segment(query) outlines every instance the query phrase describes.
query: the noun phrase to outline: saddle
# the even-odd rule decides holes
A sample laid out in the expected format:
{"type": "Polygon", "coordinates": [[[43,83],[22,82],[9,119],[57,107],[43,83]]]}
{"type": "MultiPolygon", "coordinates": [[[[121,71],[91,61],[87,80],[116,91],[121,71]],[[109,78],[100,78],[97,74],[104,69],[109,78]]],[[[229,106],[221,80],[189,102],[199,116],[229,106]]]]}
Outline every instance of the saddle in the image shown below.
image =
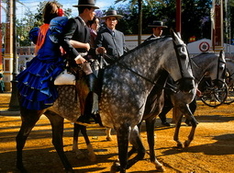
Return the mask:
{"type": "MultiPolygon", "coordinates": [[[[83,71],[80,66],[76,64],[68,59],[67,62],[67,64],[65,70],[59,74],[56,78],[54,82],[55,85],[76,85],[76,81],[84,77],[85,75],[83,71]]],[[[103,72],[105,68],[109,65],[105,60],[103,57],[99,57],[98,60],[91,59],[87,60],[90,62],[90,65],[94,74],[98,79],[100,81],[102,81],[103,72]]],[[[100,87],[101,89],[101,85],[97,87],[100,87]]]]}

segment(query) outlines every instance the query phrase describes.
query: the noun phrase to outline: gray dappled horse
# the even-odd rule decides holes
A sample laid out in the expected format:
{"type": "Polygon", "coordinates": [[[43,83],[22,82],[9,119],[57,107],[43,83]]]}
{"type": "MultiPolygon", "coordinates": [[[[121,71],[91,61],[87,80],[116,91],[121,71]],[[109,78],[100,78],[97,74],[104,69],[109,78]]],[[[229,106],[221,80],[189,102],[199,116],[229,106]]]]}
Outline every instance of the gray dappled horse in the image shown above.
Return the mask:
{"type": "MultiPolygon", "coordinates": [[[[182,40],[172,31],[172,38],[166,38],[155,40],[139,46],[122,57],[116,62],[104,71],[102,85],[102,91],[100,99],[100,113],[102,120],[103,126],[111,127],[115,129],[117,133],[119,153],[119,163],[115,162],[113,166],[112,172],[117,171],[125,173],[128,168],[144,157],[145,150],[140,138],[137,125],[142,121],[147,97],[154,86],[158,85],[158,91],[163,90],[163,85],[159,86],[157,82],[163,71],[167,71],[178,84],[180,90],[187,92],[194,88],[194,84],[190,60],[187,54],[186,47],[182,40]],[[138,155],[128,161],[128,146],[129,140],[135,148],[137,148],[138,155]]],[[[84,100],[81,96],[84,93],[88,93],[86,84],[82,80],[75,86],[58,86],[59,96],[53,107],[44,110],[36,111],[28,110],[22,107],[21,108],[22,125],[16,138],[17,146],[17,166],[22,172],[27,170],[23,167],[22,155],[22,151],[28,136],[32,129],[43,113],[47,116],[51,123],[52,127],[53,143],[58,154],[67,172],[73,172],[72,168],[63,150],[63,143],[62,139],[64,118],[65,118],[75,123],[82,111],[84,100]],[[84,88],[85,92],[81,89],[84,88]]],[[[156,159],[153,161],[158,169],[163,169],[162,165],[156,159]]]]}
{"type": "MultiPolygon", "coordinates": [[[[204,76],[209,77],[213,81],[220,81],[225,82],[226,63],[225,56],[224,52],[222,50],[219,55],[218,55],[214,53],[203,53],[191,58],[191,62],[195,79],[196,87],[193,91],[189,93],[181,92],[180,91],[176,93],[172,92],[167,92],[167,90],[165,91],[165,95],[167,95],[165,103],[163,110],[160,114],[160,116],[164,116],[169,112],[172,107],[173,109],[173,119],[176,124],[176,127],[174,135],[174,139],[177,143],[177,147],[182,148],[183,144],[182,143],[179,139],[179,132],[183,115],[185,115],[186,119],[188,119],[192,116],[195,111],[196,107],[196,89],[198,85],[203,78],[204,76]],[[189,105],[191,102],[193,105],[189,105]],[[165,107],[165,112],[164,110],[165,107]]],[[[192,128],[189,135],[187,140],[184,143],[184,147],[188,147],[193,139],[194,137],[195,131],[197,124],[198,123],[192,122],[191,121],[192,128]]]]}

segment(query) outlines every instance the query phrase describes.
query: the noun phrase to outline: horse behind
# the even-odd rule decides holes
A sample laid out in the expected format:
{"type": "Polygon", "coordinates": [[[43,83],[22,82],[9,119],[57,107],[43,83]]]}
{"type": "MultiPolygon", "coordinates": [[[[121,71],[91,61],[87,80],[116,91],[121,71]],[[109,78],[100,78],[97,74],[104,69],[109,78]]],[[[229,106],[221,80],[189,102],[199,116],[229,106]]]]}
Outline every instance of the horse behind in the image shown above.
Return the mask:
{"type": "MultiPolygon", "coordinates": [[[[178,82],[179,87],[181,91],[189,92],[194,86],[192,71],[189,58],[184,53],[185,51],[183,41],[173,32],[171,38],[166,38],[152,41],[136,48],[120,58],[120,60],[116,62],[104,71],[103,80],[102,91],[100,99],[100,113],[102,120],[104,126],[111,127],[115,129],[117,133],[118,144],[119,162],[113,165],[112,172],[117,171],[125,173],[128,168],[144,157],[145,150],[140,138],[137,125],[142,121],[144,111],[147,98],[152,88],[156,85],[162,71],[166,71],[172,76],[173,80],[178,82]],[[128,161],[128,145],[129,141],[137,149],[138,155],[128,161]]],[[[82,108],[84,104],[85,97],[81,97],[83,93],[87,93],[87,87],[83,80],[80,80],[76,86],[62,86],[58,88],[59,93],[59,97],[52,107],[47,109],[38,111],[28,110],[22,107],[21,108],[22,125],[16,138],[17,146],[17,167],[23,172],[26,170],[23,164],[22,153],[26,140],[32,129],[43,113],[47,116],[52,126],[52,142],[65,168],[66,172],[73,172],[72,168],[63,150],[63,123],[65,118],[75,123],[82,112],[82,108]]],[[[163,169],[162,165],[155,159],[156,166],[159,170],[163,169]]],[[[164,89],[160,85],[159,90],[164,89]]]]}
{"type": "MultiPolygon", "coordinates": [[[[196,109],[196,89],[198,85],[203,78],[204,76],[209,77],[210,77],[212,81],[220,81],[225,82],[226,63],[225,56],[223,51],[221,51],[219,55],[218,55],[214,53],[203,53],[196,56],[191,59],[191,62],[195,79],[196,87],[193,92],[189,93],[179,92],[175,93],[171,92],[165,92],[166,98],[165,104],[163,110],[160,114],[159,116],[164,117],[165,117],[168,112],[169,112],[172,107],[173,109],[173,120],[176,124],[175,132],[174,135],[174,139],[177,143],[177,147],[182,148],[183,146],[182,142],[179,139],[179,132],[183,115],[185,115],[186,119],[186,120],[193,115],[196,109]]],[[[187,140],[184,143],[184,147],[188,147],[194,138],[195,131],[197,126],[197,123],[191,122],[192,127],[189,135],[187,140]]],[[[173,85],[173,83],[170,84],[173,85]]]]}

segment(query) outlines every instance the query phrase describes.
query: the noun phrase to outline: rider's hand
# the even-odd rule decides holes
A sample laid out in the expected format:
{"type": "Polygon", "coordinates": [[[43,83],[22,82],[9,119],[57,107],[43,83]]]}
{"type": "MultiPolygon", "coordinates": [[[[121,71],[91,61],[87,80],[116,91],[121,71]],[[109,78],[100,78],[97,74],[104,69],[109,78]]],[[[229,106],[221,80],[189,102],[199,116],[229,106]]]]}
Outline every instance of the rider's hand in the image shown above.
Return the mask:
{"type": "Polygon", "coordinates": [[[74,59],[77,65],[78,64],[82,64],[86,62],[86,59],[84,58],[80,55],[79,55],[74,59]]]}
{"type": "Polygon", "coordinates": [[[103,47],[100,47],[96,48],[97,53],[100,54],[105,54],[106,53],[106,49],[103,47]]]}
{"type": "Polygon", "coordinates": [[[85,43],[85,45],[88,52],[90,49],[90,44],[89,43],[85,43]]]}

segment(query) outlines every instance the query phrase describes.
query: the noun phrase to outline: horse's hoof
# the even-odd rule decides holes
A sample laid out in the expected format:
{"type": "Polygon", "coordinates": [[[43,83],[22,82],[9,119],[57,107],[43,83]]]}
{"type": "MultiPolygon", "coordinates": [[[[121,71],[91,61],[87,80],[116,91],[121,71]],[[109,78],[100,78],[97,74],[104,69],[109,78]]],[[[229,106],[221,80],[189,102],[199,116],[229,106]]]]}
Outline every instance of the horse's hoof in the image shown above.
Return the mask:
{"type": "Polygon", "coordinates": [[[79,150],[75,151],[75,152],[77,160],[78,159],[82,159],[86,158],[85,154],[79,150]]]}
{"type": "Polygon", "coordinates": [[[96,160],[96,155],[92,153],[90,154],[88,154],[90,162],[91,161],[92,162],[96,162],[97,158],[96,160]]]}
{"type": "Polygon", "coordinates": [[[189,146],[191,142],[192,141],[187,140],[184,142],[184,146],[185,148],[189,147],[189,146]]]}
{"type": "Polygon", "coordinates": [[[112,138],[110,137],[106,137],[107,142],[108,141],[112,141],[112,138]]]}
{"type": "Polygon", "coordinates": [[[23,165],[19,164],[16,165],[17,169],[21,172],[19,173],[27,173],[28,172],[23,165]]]}
{"type": "Polygon", "coordinates": [[[116,160],[111,167],[110,173],[115,173],[120,171],[120,165],[119,160],[116,160]]]}
{"type": "Polygon", "coordinates": [[[166,122],[165,122],[160,123],[164,126],[170,126],[170,123],[166,122]]]}
{"type": "Polygon", "coordinates": [[[162,166],[157,166],[156,168],[157,172],[165,172],[166,171],[164,167],[162,166]]]}
{"type": "Polygon", "coordinates": [[[64,171],[67,173],[75,173],[73,169],[72,168],[64,171]]]}
{"type": "Polygon", "coordinates": [[[177,148],[181,148],[179,149],[183,148],[183,147],[182,143],[177,143],[177,148]]]}

